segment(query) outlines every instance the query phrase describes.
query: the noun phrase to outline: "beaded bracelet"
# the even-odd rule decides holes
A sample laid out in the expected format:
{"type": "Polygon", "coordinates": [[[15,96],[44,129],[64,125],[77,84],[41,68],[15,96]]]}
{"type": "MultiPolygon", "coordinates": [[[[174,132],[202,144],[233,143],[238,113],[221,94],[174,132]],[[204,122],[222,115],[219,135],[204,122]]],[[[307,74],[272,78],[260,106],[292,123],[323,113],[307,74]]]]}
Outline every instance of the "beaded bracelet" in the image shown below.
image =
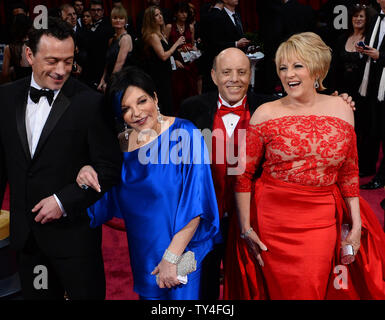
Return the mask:
{"type": "Polygon", "coordinates": [[[240,236],[243,240],[244,239],[253,231],[253,228],[251,227],[245,232],[240,234],[240,236]]]}
{"type": "Polygon", "coordinates": [[[167,261],[173,264],[178,264],[181,258],[182,257],[170,252],[167,248],[164,253],[162,258],[167,261]]]}

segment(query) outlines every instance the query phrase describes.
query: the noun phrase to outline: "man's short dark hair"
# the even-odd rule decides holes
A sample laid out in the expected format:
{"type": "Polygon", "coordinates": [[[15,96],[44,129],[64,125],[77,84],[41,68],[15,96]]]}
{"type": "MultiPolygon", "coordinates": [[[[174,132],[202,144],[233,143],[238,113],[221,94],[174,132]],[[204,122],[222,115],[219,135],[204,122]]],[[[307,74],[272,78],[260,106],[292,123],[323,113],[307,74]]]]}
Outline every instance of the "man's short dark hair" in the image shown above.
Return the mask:
{"type": "Polygon", "coordinates": [[[103,3],[102,0],[91,0],[90,3],[90,7],[93,5],[99,5],[103,7],[103,3]]]}
{"type": "Polygon", "coordinates": [[[13,11],[15,9],[19,9],[19,8],[24,10],[26,14],[27,12],[28,14],[28,8],[26,4],[22,1],[20,1],[13,3],[10,7],[11,11],[13,11]]]}
{"type": "Polygon", "coordinates": [[[43,28],[39,29],[31,28],[28,34],[28,46],[35,55],[38,50],[38,46],[41,38],[44,35],[55,37],[59,40],[64,40],[70,37],[74,40],[74,35],[72,27],[66,22],[58,18],[52,17],[48,17],[48,28],[46,29],[43,28]]]}
{"type": "Polygon", "coordinates": [[[84,0],[72,0],[71,4],[72,2],[72,6],[75,6],[75,3],[78,2],[82,2],[82,3],[84,7],[84,0]]]}
{"type": "Polygon", "coordinates": [[[66,10],[68,8],[73,8],[74,10],[74,6],[73,5],[69,3],[64,3],[66,4],[63,4],[59,7],[60,11],[66,10]]]}

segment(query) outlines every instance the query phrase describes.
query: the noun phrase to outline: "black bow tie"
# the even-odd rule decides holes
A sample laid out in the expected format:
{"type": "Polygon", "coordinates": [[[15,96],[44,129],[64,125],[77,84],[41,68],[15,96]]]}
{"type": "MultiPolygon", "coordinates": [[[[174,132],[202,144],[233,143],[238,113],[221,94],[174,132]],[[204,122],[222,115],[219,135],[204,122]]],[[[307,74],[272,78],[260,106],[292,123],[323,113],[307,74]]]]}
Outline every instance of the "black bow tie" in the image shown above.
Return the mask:
{"type": "Polygon", "coordinates": [[[40,90],[33,87],[30,87],[30,96],[31,100],[35,103],[38,103],[40,99],[42,96],[46,96],[47,99],[50,106],[52,104],[54,96],[54,91],[52,90],[46,90],[42,89],[40,90]]]}
{"type": "Polygon", "coordinates": [[[381,20],[385,17],[385,14],[380,13],[379,16],[381,20]]]}

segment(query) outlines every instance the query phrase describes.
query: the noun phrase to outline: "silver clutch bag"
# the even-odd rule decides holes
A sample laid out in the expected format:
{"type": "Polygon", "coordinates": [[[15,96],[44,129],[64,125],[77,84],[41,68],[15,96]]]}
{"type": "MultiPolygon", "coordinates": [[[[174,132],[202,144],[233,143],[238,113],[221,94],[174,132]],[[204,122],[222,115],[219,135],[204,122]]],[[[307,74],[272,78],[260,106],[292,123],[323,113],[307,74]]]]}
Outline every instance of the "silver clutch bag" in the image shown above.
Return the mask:
{"type": "Polygon", "coordinates": [[[177,265],[177,275],[180,276],[185,276],[191,273],[196,270],[197,265],[197,261],[195,260],[195,256],[194,252],[190,251],[189,251],[182,254],[181,259],[177,265]]]}
{"type": "MultiPolygon", "coordinates": [[[[187,275],[195,271],[196,271],[197,266],[197,262],[195,259],[195,255],[193,251],[188,251],[183,254],[182,255],[180,260],[177,265],[177,274],[178,278],[183,284],[187,283],[187,275]],[[186,277],[185,279],[183,278],[186,277]]],[[[156,283],[159,284],[159,277],[157,273],[156,278],[156,283]]]]}

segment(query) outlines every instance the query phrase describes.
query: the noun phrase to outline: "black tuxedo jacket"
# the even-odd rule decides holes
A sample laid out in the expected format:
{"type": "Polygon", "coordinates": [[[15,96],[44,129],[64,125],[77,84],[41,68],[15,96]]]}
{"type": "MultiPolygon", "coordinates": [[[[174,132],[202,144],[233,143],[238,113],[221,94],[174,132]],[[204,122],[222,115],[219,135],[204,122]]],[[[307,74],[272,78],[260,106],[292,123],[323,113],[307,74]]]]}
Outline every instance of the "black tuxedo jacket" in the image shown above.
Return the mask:
{"type": "Polygon", "coordinates": [[[94,83],[99,84],[103,74],[106,61],[106,55],[108,48],[109,40],[114,34],[114,30],[107,18],[103,18],[102,22],[98,26],[95,31],[91,31],[86,34],[88,38],[86,42],[87,61],[83,67],[83,77],[87,83],[92,84],[94,83]]]}
{"type": "MultiPolygon", "coordinates": [[[[379,48],[379,59],[375,60],[371,59],[371,63],[369,75],[369,79],[367,92],[367,96],[377,97],[382,71],[385,66],[385,35],[379,48]]],[[[365,44],[369,45],[371,36],[375,26],[376,20],[377,22],[378,15],[373,18],[371,27],[367,31],[365,39],[365,44]]],[[[374,43],[375,48],[378,44],[374,43]]],[[[366,55],[365,57],[365,63],[366,61],[366,55]]]]}
{"type": "Polygon", "coordinates": [[[212,41],[212,49],[215,55],[219,54],[223,50],[231,47],[235,47],[235,42],[239,40],[245,36],[244,33],[240,33],[234,24],[232,20],[224,9],[220,11],[216,11],[215,15],[212,16],[213,20],[210,38],[212,41]]]}
{"type": "Polygon", "coordinates": [[[103,192],[120,181],[121,155],[117,139],[111,127],[107,125],[106,113],[103,109],[103,97],[80,82],[69,78],[56,98],[44,127],[34,155],[31,159],[27,138],[25,122],[26,106],[31,77],[29,77],[0,87],[0,180],[1,184],[0,201],[2,199],[6,182],[10,184],[10,210],[11,214],[10,229],[11,246],[17,250],[24,248],[31,232],[40,248],[45,254],[57,257],[79,256],[97,252],[101,244],[101,228],[90,229],[86,209],[103,195],[90,189],[84,190],[78,187],[75,181],[80,168],[89,163],[96,169],[103,192]],[[37,214],[30,211],[41,200],[56,193],[68,216],[45,224],[37,223],[33,220],[37,214]]]}
{"type": "MultiPolygon", "coordinates": [[[[214,91],[205,94],[191,97],[188,98],[182,102],[179,115],[182,118],[189,120],[195,124],[200,130],[208,129],[212,130],[213,126],[214,119],[215,113],[218,107],[218,91],[214,91]]],[[[247,101],[249,106],[250,114],[251,116],[257,108],[262,104],[271,101],[278,99],[274,96],[271,96],[258,94],[254,94],[252,91],[247,94],[247,101]]]]}

